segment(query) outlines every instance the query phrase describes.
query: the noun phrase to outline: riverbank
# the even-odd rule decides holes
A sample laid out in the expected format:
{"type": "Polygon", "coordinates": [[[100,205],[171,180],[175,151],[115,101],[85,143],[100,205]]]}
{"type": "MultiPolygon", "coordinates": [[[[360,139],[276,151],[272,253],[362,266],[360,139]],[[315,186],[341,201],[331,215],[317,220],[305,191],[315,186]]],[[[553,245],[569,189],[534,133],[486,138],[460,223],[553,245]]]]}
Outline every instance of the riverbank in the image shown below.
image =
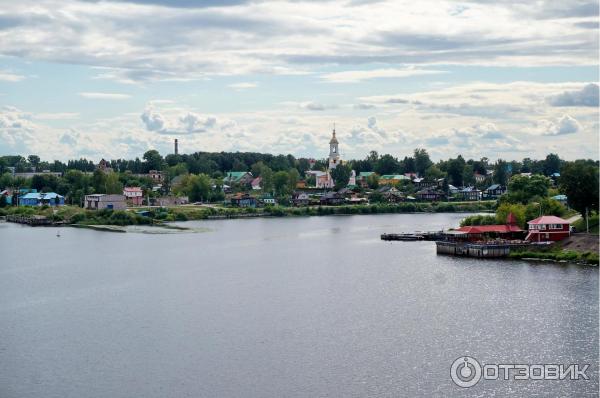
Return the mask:
{"type": "Polygon", "coordinates": [[[25,216],[45,216],[53,222],[80,225],[116,225],[120,226],[131,225],[164,225],[165,222],[216,219],[225,219],[259,217],[287,217],[341,215],[382,214],[419,213],[434,213],[489,212],[493,210],[496,203],[492,201],[484,202],[438,203],[435,202],[388,204],[356,205],[298,207],[269,206],[264,208],[239,208],[216,206],[177,206],[165,208],[136,208],[125,211],[119,210],[106,210],[92,211],[73,206],[63,206],[57,209],[46,207],[13,207],[0,209],[0,216],[16,215],[25,216]]]}
{"type": "Polygon", "coordinates": [[[530,249],[532,248],[512,250],[508,257],[514,259],[537,260],[542,260],[562,262],[578,263],[598,266],[600,262],[600,258],[598,254],[598,245],[596,240],[595,249],[588,246],[583,246],[571,245],[569,241],[573,238],[578,239],[577,235],[572,237],[564,241],[542,248],[530,249]]]}

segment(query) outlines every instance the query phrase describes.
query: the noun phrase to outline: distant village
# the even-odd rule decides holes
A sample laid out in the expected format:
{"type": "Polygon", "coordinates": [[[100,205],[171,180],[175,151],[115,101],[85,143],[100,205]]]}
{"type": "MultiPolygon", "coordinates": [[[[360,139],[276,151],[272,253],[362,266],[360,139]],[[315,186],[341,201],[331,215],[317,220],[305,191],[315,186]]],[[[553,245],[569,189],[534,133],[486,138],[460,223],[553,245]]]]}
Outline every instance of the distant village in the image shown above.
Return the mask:
{"type": "Polygon", "coordinates": [[[70,161],[67,165],[56,162],[45,169],[39,158],[32,156],[23,164],[23,157],[0,157],[1,176],[0,181],[0,206],[33,207],[59,207],[68,204],[90,210],[133,210],[137,208],[214,206],[231,208],[308,207],[419,203],[468,203],[490,201],[521,203],[525,207],[531,199],[520,200],[518,190],[533,191],[539,186],[543,187],[538,196],[568,210],[569,198],[559,187],[561,160],[555,155],[549,155],[544,162],[525,159],[520,165],[498,160],[494,165],[486,161],[466,161],[460,157],[434,164],[425,150],[417,149],[413,157],[398,160],[389,155],[379,155],[373,152],[364,160],[345,161],[340,154],[340,144],[334,128],[330,139],[328,155],[325,160],[297,159],[290,156],[234,153],[179,155],[179,141],[175,139],[173,153],[163,158],[157,151],[151,150],[144,154],[144,159],[109,161],[102,159],[95,165],[86,160],[70,161]],[[224,168],[228,163],[232,169],[222,172],[196,173],[189,169],[224,168]],[[278,161],[282,166],[276,172],[269,165],[276,167],[278,161]],[[523,184],[531,184],[531,188],[523,188],[523,184]],[[250,161],[240,160],[245,155],[250,161]],[[511,195],[511,182],[515,188],[511,195]]]}

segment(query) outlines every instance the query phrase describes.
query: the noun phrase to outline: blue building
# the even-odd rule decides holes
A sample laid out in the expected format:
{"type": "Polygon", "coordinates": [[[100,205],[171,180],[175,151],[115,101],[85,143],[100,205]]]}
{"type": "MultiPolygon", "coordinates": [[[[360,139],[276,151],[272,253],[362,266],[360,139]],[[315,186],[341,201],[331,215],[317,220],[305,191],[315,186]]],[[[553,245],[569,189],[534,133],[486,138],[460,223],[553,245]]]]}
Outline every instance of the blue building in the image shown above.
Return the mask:
{"type": "Polygon", "coordinates": [[[45,193],[34,193],[28,193],[24,195],[19,197],[19,206],[40,206],[44,205],[55,206],[60,206],[64,205],[64,197],[58,194],[53,192],[45,193]]]}

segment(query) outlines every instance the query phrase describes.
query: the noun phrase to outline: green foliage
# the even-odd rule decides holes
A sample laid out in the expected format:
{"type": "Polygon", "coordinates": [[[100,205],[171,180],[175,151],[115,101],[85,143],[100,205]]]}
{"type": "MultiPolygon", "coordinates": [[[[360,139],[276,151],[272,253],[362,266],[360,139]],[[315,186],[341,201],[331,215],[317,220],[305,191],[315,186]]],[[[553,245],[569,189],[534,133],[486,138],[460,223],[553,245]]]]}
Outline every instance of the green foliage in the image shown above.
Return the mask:
{"type": "Polygon", "coordinates": [[[154,150],[149,150],[144,153],[143,157],[144,161],[144,171],[147,172],[150,170],[158,170],[158,171],[162,170],[164,166],[164,162],[163,158],[158,151],[154,150]]]}
{"type": "Polygon", "coordinates": [[[504,203],[499,206],[496,212],[496,224],[506,224],[508,216],[511,212],[515,216],[518,226],[524,229],[526,226],[526,221],[527,221],[525,212],[526,210],[526,206],[521,204],[515,203],[517,204],[504,203]]]}
{"type": "Polygon", "coordinates": [[[331,177],[333,178],[335,185],[335,190],[338,190],[347,186],[350,178],[351,172],[350,168],[344,164],[338,164],[331,172],[331,177]]]}
{"type": "Polygon", "coordinates": [[[469,216],[461,220],[460,226],[467,226],[488,225],[493,225],[497,224],[496,216],[492,215],[472,215],[474,216],[469,216]]]}
{"type": "Polygon", "coordinates": [[[550,178],[540,175],[532,175],[531,177],[516,175],[509,180],[508,187],[508,193],[502,196],[502,200],[509,203],[517,203],[526,204],[536,198],[543,198],[547,197],[551,182],[550,178]]]}
{"type": "Polygon", "coordinates": [[[567,195],[569,205],[584,215],[586,210],[593,211],[598,209],[599,203],[599,182],[598,167],[583,161],[568,162],[563,168],[559,180],[559,185],[562,192],[567,195]]]}

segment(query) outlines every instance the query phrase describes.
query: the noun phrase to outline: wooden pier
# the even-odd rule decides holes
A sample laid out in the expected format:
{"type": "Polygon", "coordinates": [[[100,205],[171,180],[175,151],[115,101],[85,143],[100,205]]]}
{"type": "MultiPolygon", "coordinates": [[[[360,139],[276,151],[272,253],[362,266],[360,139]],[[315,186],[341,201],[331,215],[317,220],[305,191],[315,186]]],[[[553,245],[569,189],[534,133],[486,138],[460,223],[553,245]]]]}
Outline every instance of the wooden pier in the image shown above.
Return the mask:
{"type": "Polygon", "coordinates": [[[521,242],[492,242],[470,243],[447,241],[436,241],[436,248],[437,254],[444,254],[482,258],[490,258],[507,257],[510,253],[511,250],[524,248],[530,246],[529,242],[519,241],[521,242]]]}
{"type": "Polygon", "coordinates": [[[427,232],[403,233],[385,233],[381,235],[381,240],[388,241],[433,241],[441,239],[443,231],[429,231],[427,232]]]}
{"type": "Polygon", "coordinates": [[[54,224],[53,221],[45,216],[37,215],[28,216],[20,215],[6,215],[6,221],[15,223],[24,224],[32,226],[49,226],[54,224]]]}

